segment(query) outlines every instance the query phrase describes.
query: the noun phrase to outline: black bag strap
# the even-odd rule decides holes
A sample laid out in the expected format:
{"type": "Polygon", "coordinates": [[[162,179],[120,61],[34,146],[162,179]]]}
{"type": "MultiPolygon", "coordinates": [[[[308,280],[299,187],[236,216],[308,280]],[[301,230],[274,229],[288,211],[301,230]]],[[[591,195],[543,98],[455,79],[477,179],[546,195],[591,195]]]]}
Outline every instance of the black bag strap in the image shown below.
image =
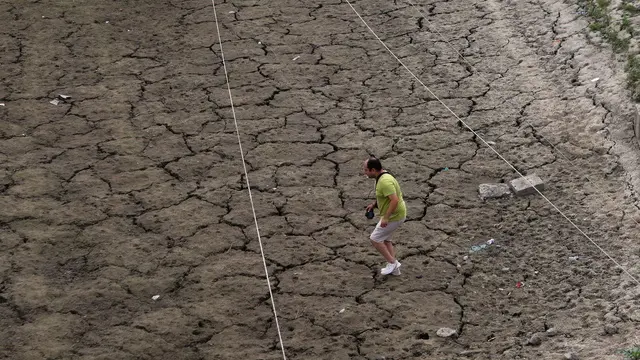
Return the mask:
{"type": "Polygon", "coordinates": [[[376,185],[377,183],[379,178],[384,175],[387,174],[391,175],[392,176],[394,175],[392,174],[388,171],[387,171],[380,173],[376,178],[376,185]]]}

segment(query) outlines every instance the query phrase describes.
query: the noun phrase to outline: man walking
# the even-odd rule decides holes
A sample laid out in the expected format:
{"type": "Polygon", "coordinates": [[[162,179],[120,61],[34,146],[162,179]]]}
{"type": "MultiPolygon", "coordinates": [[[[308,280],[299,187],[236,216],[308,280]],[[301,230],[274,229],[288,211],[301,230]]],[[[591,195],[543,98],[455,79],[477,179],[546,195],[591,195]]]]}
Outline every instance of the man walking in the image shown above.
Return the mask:
{"type": "Polygon", "coordinates": [[[376,201],[367,206],[367,212],[377,207],[380,220],[371,234],[370,239],[373,245],[386,260],[388,265],[380,270],[382,275],[390,275],[388,274],[400,275],[400,268],[401,264],[395,257],[395,251],[391,239],[393,232],[406,220],[406,207],[400,187],[395,177],[383,169],[380,160],[372,156],[364,162],[364,172],[367,177],[376,179],[375,189],[376,195],[376,201]]]}

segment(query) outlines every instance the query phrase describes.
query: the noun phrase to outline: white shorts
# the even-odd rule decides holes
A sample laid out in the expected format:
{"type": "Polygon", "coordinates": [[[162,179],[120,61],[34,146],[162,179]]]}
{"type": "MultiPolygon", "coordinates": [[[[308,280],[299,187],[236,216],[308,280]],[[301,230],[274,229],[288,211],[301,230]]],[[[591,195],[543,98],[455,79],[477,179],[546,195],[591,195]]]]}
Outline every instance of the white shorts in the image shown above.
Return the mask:
{"type": "Polygon", "coordinates": [[[391,241],[391,238],[394,231],[404,223],[405,219],[388,223],[386,227],[380,227],[380,222],[378,222],[375,228],[371,234],[370,237],[371,240],[378,243],[386,241],[391,241]]]}

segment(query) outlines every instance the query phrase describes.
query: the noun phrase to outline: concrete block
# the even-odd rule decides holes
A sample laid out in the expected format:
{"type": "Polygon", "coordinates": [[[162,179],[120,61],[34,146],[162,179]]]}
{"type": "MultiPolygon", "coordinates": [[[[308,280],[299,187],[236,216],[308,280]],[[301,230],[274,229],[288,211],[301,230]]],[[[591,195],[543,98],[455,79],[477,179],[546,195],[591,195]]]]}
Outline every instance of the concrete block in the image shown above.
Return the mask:
{"type": "Polygon", "coordinates": [[[479,184],[479,195],[482,200],[485,200],[495,198],[499,198],[511,195],[511,190],[507,184],[479,184]]]}
{"type": "Polygon", "coordinates": [[[509,186],[514,193],[518,196],[523,196],[537,193],[535,189],[542,191],[544,188],[544,183],[535,173],[530,175],[512,180],[509,184],[509,186]]]}

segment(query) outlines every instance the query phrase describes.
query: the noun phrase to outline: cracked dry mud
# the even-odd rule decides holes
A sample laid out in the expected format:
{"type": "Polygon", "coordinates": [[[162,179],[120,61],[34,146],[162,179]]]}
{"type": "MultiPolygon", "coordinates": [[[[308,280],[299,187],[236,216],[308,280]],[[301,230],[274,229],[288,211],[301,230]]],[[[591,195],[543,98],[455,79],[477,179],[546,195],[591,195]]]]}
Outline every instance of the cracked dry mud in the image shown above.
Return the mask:
{"type": "MultiPolygon", "coordinates": [[[[570,351],[585,359],[617,359],[616,350],[637,340],[639,287],[538,196],[481,202],[476,191],[480,183],[507,181],[518,176],[415,81],[364,27],[347,3],[339,0],[241,0],[216,4],[239,128],[287,355],[292,359],[458,359],[462,354],[475,359],[558,359],[570,351]],[[381,259],[368,244],[367,235],[373,224],[363,212],[372,184],[358,173],[367,152],[377,154],[402,182],[409,209],[409,219],[396,236],[399,256],[405,266],[402,277],[380,278],[381,259]],[[441,326],[456,329],[459,336],[445,340],[434,335],[441,326]],[[469,255],[470,246],[495,238],[496,245],[469,255]],[[539,346],[526,345],[533,333],[545,333],[539,346]]],[[[211,1],[0,1],[0,79],[0,191],[0,358],[18,359],[279,359],[281,355],[229,102],[211,1]],[[74,97],[56,107],[48,102],[59,93],[74,97]]],[[[570,1],[422,0],[414,7],[402,1],[360,0],[353,6],[412,71],[468,124],[525,174],[535,172],[546,181],[545,195],[616,259],[638,277],[636,147],[621,80],[608,51],[591,45],[584,31],[587,24],[570,1]],[[443,37],[473,65],[461,61],[443,37]]]]}

